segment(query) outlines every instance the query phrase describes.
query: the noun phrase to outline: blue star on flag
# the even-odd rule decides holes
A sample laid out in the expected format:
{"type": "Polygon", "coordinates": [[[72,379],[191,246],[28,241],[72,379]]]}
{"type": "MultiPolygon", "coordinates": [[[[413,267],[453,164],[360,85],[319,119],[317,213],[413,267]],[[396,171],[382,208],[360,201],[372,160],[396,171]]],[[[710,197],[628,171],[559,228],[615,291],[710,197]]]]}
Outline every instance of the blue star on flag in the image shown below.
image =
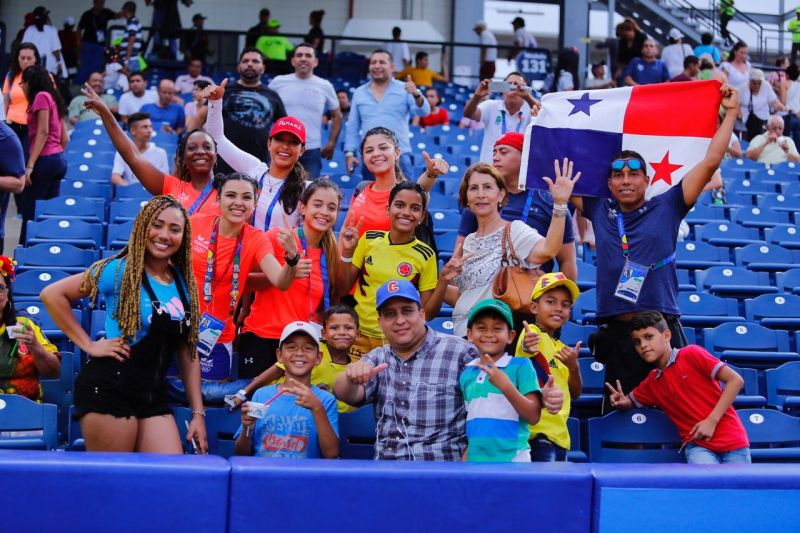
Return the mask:
{"type": "Polygon", "coordinates": [[[588,116],[590,116],[590,110],[591,106],[602,101],[599,99],[591,99],[588,92],[582,95],[580,99],[567,99],[573,106],[573,108],[569,114],[569,116],[582,112],[588,116]]]}

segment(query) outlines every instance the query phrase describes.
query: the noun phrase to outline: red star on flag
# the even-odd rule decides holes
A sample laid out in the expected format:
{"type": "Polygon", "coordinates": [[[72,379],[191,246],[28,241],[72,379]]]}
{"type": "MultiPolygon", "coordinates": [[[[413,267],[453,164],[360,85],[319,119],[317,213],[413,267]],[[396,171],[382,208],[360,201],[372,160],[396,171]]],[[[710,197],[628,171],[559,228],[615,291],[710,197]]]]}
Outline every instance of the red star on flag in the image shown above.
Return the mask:
{"type": "Polygon", "coordinates": [[[659,180],[663,180],[668,185],[672,186],[672,173],[684,165],[673,164],[669,162],[669,152],[668,150],[660,162],[649,162],[655,172],[651,182],[651,186],[659,180]]]}

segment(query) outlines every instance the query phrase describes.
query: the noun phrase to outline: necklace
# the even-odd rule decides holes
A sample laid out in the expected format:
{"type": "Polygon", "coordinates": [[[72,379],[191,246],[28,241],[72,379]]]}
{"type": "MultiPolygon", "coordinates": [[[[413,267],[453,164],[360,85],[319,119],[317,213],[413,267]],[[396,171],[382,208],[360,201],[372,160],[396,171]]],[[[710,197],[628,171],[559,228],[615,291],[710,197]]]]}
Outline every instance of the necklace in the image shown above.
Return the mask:
{"type": "Polygon", "coordinates": [[[273,193],[273,186],[278,185],[283,182],[283,180],[277,177],[275,182],[273,182],[273,178],[268,174],[267,176],[268,182],[268,189],[269,193],[273,193]]]}

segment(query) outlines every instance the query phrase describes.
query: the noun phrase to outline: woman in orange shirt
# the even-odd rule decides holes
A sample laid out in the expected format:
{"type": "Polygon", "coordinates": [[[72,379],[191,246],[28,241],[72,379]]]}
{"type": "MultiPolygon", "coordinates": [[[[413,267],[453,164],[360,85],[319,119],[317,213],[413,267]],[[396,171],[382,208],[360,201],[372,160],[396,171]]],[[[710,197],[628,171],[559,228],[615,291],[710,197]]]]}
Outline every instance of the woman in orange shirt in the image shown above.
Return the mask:
{"type": "Polygon", "coordinates": [[[87,83],[81,91],[89,99],[83,104],[96,113],[101,119],[116,149],[147,191],[154,195],[165,194],[172,195],[186,208],[190,215],[203,214],[220,215],[218,196],[213,190],[213,169],[217,159],[216,144],[211,136],[199,129],[191,130],[181,138],[175,154],[174,163],[177,176],[165,174],[144,158],[130,138],[123,131],[107,106],[87,83]]]}
{"type": "Polygon", "coordinates": [[[12,56],[9,67],[9,72],[4,81],[2,92],[3,92],[4,104],[8,124],[18,137],[22,145],[26,162],[27,161],[29,146],[27,123],[27,117],[28,101],[24,91],[20,84],[23,71],[28,67],[34,65],[41,65],[41,59],[36,46],[31,43],[22,43],[12,49],[12,56]]]}
{"type": "Polygon", "coordinates": [[[257,291],[239,338],[239,378],[254,378],[274,364],[280,335],[285,325],[297,320],[320,324],[322,313],[336,300],[336,278],[339,265],[339,250],[332,230],[337,218],[341,194],[337,185],[328,178],[321,178],[307,185],[298,203],[303,223],[297,229],[273,228],[266,233],[275,251],[279,262],[284,263],[284,246],[282,241],[287,233],[293,238],[292,245],[301,250],[302,256],[299,267],[302,273],[309,272],[303,279],[296,279],[284,293],[267,283],[264,274],[252,274],[248,282],[247,289],[257,291]]]}

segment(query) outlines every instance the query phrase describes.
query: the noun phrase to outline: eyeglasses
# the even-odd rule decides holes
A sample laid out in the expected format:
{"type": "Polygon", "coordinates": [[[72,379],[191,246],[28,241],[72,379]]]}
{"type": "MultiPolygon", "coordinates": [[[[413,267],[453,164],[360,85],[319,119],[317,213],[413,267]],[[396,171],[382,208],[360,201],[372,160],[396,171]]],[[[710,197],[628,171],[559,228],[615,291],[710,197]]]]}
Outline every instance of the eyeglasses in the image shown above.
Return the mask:
{"type": "Polygon", "coordinates": [[[0,292],[6,292],[8,289],[8,287],[4,285],[0,285],[0,292]]]}
{"type": "Polygon", "coordinates": [[[642,164],[640,160],[636,159],[616,159],[611,164],[611,171],[622,171],[626,164],[630,171],[642,170],[642,164]]]}

